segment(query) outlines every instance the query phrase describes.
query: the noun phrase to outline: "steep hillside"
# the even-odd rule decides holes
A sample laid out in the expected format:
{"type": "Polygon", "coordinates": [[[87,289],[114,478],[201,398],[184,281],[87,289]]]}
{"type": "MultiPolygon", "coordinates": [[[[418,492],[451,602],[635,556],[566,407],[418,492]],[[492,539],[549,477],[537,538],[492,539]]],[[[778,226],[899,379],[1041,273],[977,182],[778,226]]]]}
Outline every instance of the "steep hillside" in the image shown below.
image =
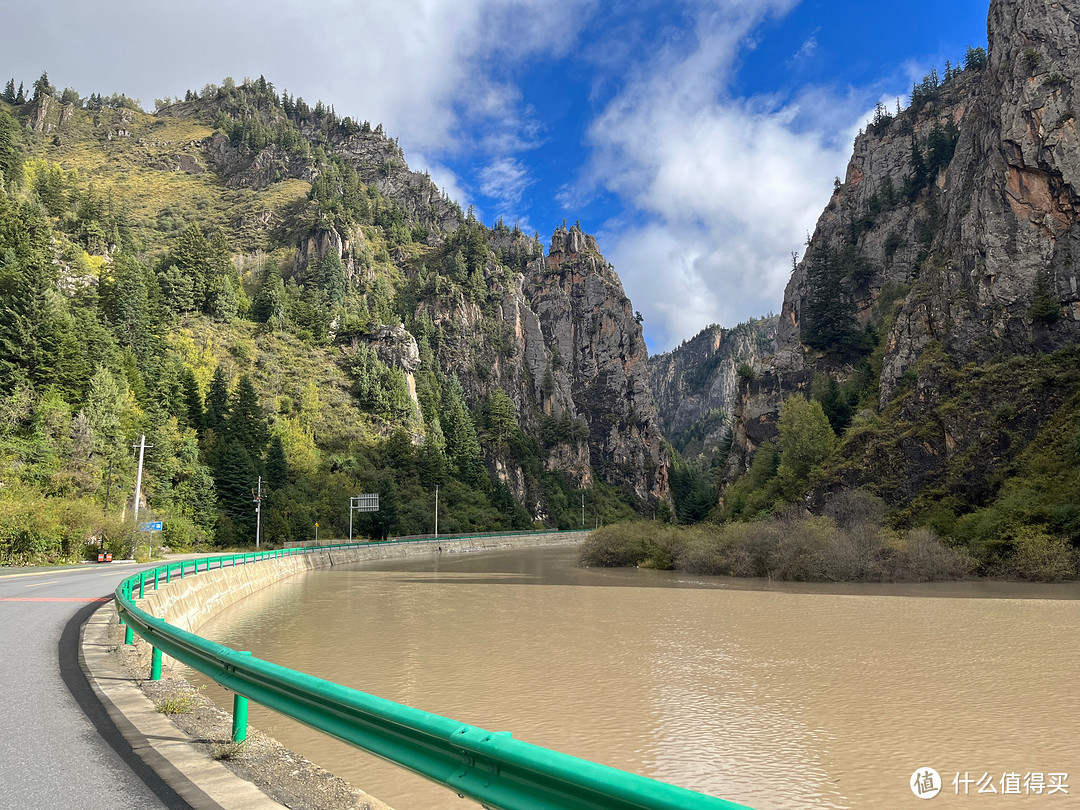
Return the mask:
{"type": "Polygon", "coordinates": [[[970,49],[963,68],[930,73],[914,90],[910,108],[894,113],[883,108],[856,141],[852,157],[787,287],[777,335],[777,351],[763,374],[742,392],[727,473],[730,480],[749,470],[724,501],[728,515],[737,488],[740,503],[769,504],[795,497],[819,511],[839,491],[861,487],[885,498],[898,525],[929,525],[978,551],[977,557],[991,568],[1033,543],[1046,545],[1048,558],[1080,542],[1074,495],[1080,464],[1073,442],[1080,380],[1071,366],[1080,327],[1077,251],[1080,166],[1074,94],[1080,75],[1080,10],[1028,0],[992,0],[988,19],[989,49],[970,49]],[[822,443],[799,482],[776,483],[777,448],[799,432],[793,416],[784,428],[784,403],[795,393],[815,401],[840,440],[835,450],[822,443]],[[1038,466],[1054,453],[1056,482],[1022,507],[1015,492],[1032,492],[1038,466]],[[750,479],[756,480],[759,495],[746,499],[750,479]],[[764,447],[771,462],[756,460],[764,447]]]}
{"type": "MultiPolygon", "coordinates": [[[[379,487],[394,505],[372,534],[429,531],[434,485],[445,485],[443,530],[574,524],[584,493],[590,518],[609,520],[667,502],[669,466],[648,384],[645,342],[621,283],[592,238],[576,227],[556,229],[547,254],[538,240],[500,222],[487,228],[408,166],[398,145],[381,130],[277,92],[264,80],[210,87],[149,116],[123,96],[59,99],[43,73],[29,101],[0,100],[4,264],[0,305],[11,317],[0,330],[0,390],[11,418],[1,427],[4,497],[104,504],[111,468],[126,491],[112,505],[132,500],[130,444],[146,431],[166,453],[183,444],[188,467],[147,470],[145,507],[173,517],[171,543],[252,541],[254,524],[251,490],[260,476],[272,482],[266,527],[274,541],[308,536],[321,515],[325,531],[341,534],[348,528],[348,494],[379,487]],[[77,432],[86,449],[79,471],[65,460],[77,432]]],[[[0,543],[0,558],[33,556],[8,526],[0,543]]],[[[119,532],[83,526],[71,535],[119,532]]]]}

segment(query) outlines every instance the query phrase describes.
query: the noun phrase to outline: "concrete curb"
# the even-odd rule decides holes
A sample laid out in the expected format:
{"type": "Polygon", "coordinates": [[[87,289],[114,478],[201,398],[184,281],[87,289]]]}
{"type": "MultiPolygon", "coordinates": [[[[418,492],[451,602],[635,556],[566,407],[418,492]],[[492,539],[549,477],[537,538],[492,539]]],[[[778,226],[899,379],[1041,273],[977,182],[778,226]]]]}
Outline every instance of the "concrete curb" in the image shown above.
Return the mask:
{"type": "Polygon", "coordinates": [[[251,783],[238,777],[221,764],[194,748],[194,739],[179,729],[164,715],[158,712],[153,703],[119,664],[113,652],[117,645],[110,638],[110,629],[118,624],[114,603],[109,602],[95,611],[81,629],[79,662],[92,688],[117,728],[138,755],[179,795],[196,810],[279,810],[285,806],[273,800],[251,783]]]}
{"type": "MultiPolygon", "coordinates": [[[[284,806],[195,747],[195,739],[174,725],[153,703],[120,664],[115,654],[118,642],[109,636],[119,624],[114,602],[107,603],[94,612],[80,630],[79,662],[92,688],[116,727],[132,748],[162,780],[196,810],[281,810],[284,806]]],[[[145,600],[144,608],[194,632],[194,628],[235,600],[274,581],[314,567],[335,563],[328,553],[326,562],[306,557],[283,558],[278,564],[264,563],[263,571],[275,570],[276,576],[257,583],[246,581],[257,566],[241,566],[215,570],[186,580],[178,578],[145,600]],[[206,592],[178,612],[175,601],[185,601],[181,591],[200,590],[199,585],[216,585],[218,590],[224,578],[245,580],[243,588],[229,587],[229,603],[221,603],[206,592]]],[[[361,560],[434,553],[441,545],[463,551],[481,551],[501,548],[577,544],[585,533],[574,532],[563,535],[534,536],[465,541],[436,541],[398,546],[373,546],[362,555],[352,553],[340,562],[357,562],[361,560]]],[[[373,807],[388,807],[373,797],[368,797],[373,807]]]]}

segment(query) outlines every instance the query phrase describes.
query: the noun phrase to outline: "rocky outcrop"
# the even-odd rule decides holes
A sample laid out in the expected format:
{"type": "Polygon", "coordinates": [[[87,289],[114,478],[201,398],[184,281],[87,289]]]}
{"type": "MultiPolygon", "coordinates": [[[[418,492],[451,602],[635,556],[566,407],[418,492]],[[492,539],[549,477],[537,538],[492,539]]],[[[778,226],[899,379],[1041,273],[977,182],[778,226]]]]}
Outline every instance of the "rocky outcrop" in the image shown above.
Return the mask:
{"type": "MultiPolygon", "coordinates": [[[[640,328],[616,272],[601,255],[593,238],[577,228],[555,230],[547,256],[533,238],[490,231],[491,252],[484,273],[489,294],[487,306],[468,299],[461,290],[437,291],[418,304],[417,318],[430,317],[439,337],[435,350],[442,372],[457,375],[472,406],[479,406],[499,387],[513,400],[520,427],[537,441],[544,470],[561,472],[574,488],[589,489],[597,479],[622,490],[643,506],[667,499],[670,461],[662,443],[657,416],[648,384],[647,354],[640,328]],[[495,258],[497,254],[513,265],[519,258],[525,272],[516,273],[495,258]]],[[[536,515],[542,511],[513,460],[492,455],[488,466],[536,515]]]]}
{"type": "Polygon", "coordinates": [[[257,153],[244,144],[234,145],[225,134],[216,133],[203,141],[203,150],[229,188],[261,189],[288,178],[300,179],[309,182],[315,178],[315,171],[309,159],[296,153],[288,153],[272,143],[257,153]]]}
{"type": "Polygon", "coordinates": [[[380,126],[371,131],[363,131],[349,135],[340,135],[332,139],[335,151],[355,167],[362,181],[377,188],[379,192],[399,205],[408,216],[420,223],[444,232],[451,232],[457,228],[461,214],[460,208],[435,185],[428,174],[410,170],[396,141],[386,136],[380,126]]]}
{"type": "Polygon", "coordinates": [[[587,426],[591,466],[595,473],[612,484],[628,484],[637,497],[646,503],[668,498],[669,459],[664,448],[649,383],[647,350],[631,304],[613,267],[601,256],[594,239],[576,227],[555,230],[546,261],[530,264],[523,289],[535,312],[551,358],[548,370],[553,380],[564,373],[570,384],[570,394],[574,409],[587,426]]]}
{"type": "Polygon", "coordinates": [[[367,249],[362,229],[356,225],[340,232],[335,228],[325,228],[314,231],[301,238],[293,262],[293,275],[301,279],[305,278],[329,255],[333,255],[340,259],[347,279],[353,282],[360,277],[363,260],[370,260],[370,253],[367,249]]]}

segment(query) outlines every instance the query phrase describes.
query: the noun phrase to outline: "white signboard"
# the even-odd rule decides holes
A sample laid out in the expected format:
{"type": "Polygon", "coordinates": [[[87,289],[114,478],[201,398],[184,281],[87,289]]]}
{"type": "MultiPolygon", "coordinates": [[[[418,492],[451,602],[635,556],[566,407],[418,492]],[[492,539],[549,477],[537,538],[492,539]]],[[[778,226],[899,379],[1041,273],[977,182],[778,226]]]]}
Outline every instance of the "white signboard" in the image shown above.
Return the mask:
{"type": "Polygon", "coordinates": [[[354,497],[352,507],[358,511],[365,512],[373,512],[379,510],[379,497],[377,493],[362,494],[354,497]]]}

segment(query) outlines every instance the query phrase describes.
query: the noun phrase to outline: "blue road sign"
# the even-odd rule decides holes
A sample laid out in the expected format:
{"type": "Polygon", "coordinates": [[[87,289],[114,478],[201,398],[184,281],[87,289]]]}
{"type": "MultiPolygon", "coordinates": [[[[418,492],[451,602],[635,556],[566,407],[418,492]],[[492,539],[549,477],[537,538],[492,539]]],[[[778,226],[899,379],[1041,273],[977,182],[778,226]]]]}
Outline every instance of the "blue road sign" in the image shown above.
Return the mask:
{"type": "Polygon", "coordinates": [[[139,531],[162,531],[162,521],[157,521],[155,522],[147,522],[140,524],[139,531]]]}

